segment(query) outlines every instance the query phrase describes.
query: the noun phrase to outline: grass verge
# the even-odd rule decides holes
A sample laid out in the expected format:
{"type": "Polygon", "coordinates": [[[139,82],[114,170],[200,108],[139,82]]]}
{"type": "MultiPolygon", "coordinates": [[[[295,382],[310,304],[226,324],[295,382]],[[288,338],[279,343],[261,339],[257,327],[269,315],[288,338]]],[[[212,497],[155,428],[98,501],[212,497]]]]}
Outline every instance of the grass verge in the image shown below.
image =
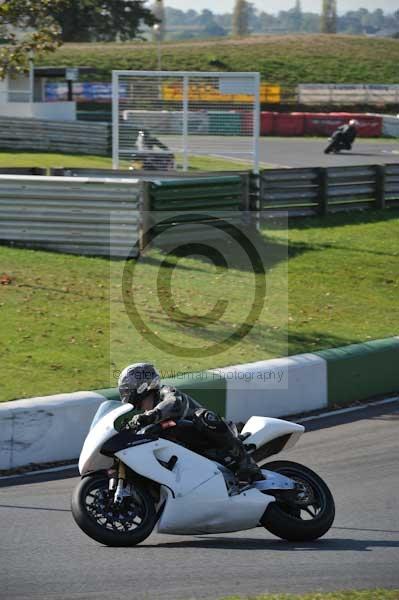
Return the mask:
{"type": "MultiPolygon", "coordinates": [[[[0,399],[5,400],[68,391],[108,387],[115,384],[115,373],[128,362],[150,360],[156,363],[165,375],[178,371],[192,371],[311,351],[395,335],[399,318],[399,268],[397,239],[399,235],[399,209],[293,220],[289,228],[281,222],[267,222],[256,242],[266,269],[267,296],[255,326],[238,344],[222,346],[220,354],[210,357],[200,351],[196,356],[154,346],[142,327],[127,318],[121,293],[124,262],[5,247],[0,247],[0,316],[2,324],[0,354],[0,399]]],[[[229,270],[194,255],[179,259],[153,249],[135,264],[133,296],[139,310],[157,336],[189,348],[203,348],[237,331],[251,302],[251,291],[258,276],[227,246],[220,249],[233,266],[229,270]],[[223,315],[208,327],[200,327],[201,316],[209,315],[222,299],[229,303],[223,315]],[[172,295],[163,307],[160,302],[171,284],[172,295]]]]}
{"type": "MultiPolygon", "coordinates": [[[[213,71],[258,71],[265,81],[291,85],[302,83],[361,83],[380,84],[397,83],[397,66],[399,59],[399,41],[394,39],[372,38],[365,36],[335,35],[333,44],[329,35],[283,35],[253,36],[242,39],[225,38],[218,40],[179,42],[167,42],[162,44],[162,66],[164,70],[213,71]]],[[[55,53],[40,60],[42,65],[74,66],[81,64],[96,68],[97,72],[89,78],[109,82],[112,69],[145,70],[157,70],[157,45],[150,43],[125,43],[113,43],[65,44],[55,53]]]]}
{"type": "MultiPolygon", "coordinates": [[[[352,591],[333,592],[329,593],[323,592],[312,593],[303,595],[289,594],[272,594],[248,597],[247,600],[399,600],[399,590],[394,590],[374,589],[376,590],[352,591]]],[[[232,597],[225,598],[222,600],[241,600],[235,596],[230,596],[232,597]]]]}
{"type": "MultiPolygon", "coordinates": [[[[0,151],[0,167],[38,167],[50,169],[51,168],[78,168],[112,168],[112,159],[108,157],[104,157],[91,155],[67,154],[48,153],[42,152],[14,152],[0,151]]],[[[189,170],[197,171],[245,170],[251,168],[251,164],[245,161],[231,160],[223,158],[202,156],[191,156],[189,160],[189,170]]],[[[128,163],[122,163],[121,168],[128,167],[128,163]]],[[[181,161],[179,155],[177,158],[178,168],[181,161]]]]}

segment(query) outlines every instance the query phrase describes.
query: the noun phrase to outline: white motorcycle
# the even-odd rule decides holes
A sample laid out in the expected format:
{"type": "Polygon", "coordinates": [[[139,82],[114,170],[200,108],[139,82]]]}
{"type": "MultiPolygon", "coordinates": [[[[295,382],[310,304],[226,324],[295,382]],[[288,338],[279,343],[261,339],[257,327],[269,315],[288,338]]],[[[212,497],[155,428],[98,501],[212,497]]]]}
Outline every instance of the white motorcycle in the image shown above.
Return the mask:
{"type": "MultiPolygon", "coordinates": [[[[99,407],[81,452],[79,467],[82,479],[74,491],[72,499],[72,514],[79,527],[94,540],[109,546],[133,546],[145,540],[156,526],[159,533],[186,535],[224,533],[263,527],[280,538],[292,541],[310,541],[322,536],[331,528],[335,513],[334,502],[330,490],[318,475],[306,467],[290,461],[269,462],[263,470],[265,479],[248,484],[239,481],[220,452],[213,450],[195,428],[191,421],[166,421],[157,425],[150,425],[135,432],[124,427],[132,406],[108,400],[99,407]]],[[[241,438],[257,463],[262,466],[270,456],[294,446],[305,430],[301,425],[278,419],[254,416],[250,418],[241,433],[241,438]]]]}

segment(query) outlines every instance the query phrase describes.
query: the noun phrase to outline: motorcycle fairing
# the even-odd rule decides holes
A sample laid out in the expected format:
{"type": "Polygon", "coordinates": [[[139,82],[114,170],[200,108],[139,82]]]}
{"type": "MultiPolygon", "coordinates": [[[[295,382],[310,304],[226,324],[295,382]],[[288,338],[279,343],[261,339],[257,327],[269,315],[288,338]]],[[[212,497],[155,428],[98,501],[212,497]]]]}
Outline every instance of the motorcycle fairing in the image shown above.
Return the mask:
{"type": "Polygon", "coordinates": [[[102,455],[100,451],[103,446],[107,441],[118,433],[114,426],[115,421],[121,416],[133,409],[130,404],[120,404],[120,405],[100,419],[89,432],[85,441],[80,455],[79,464],[79,471],[82,476],[89,472],[110,468],[113,463],[113,458],[102,455]]]}
{"type": "Polygon", "coordinates": [[[198,488],[183,498],[179,497],[173,498],[170,490],[165,489],[166,503],[158,524],[158,532],[179,535],[191,535],[215,533],[225,533],[249,529],[257,527],[267,507],[274,498],[256,489],[252,488],[233,496],[228,495],[225,484],[220,480],[213,479],[204,483],[198,488]]]}
{"type": "Polygon", "coordinates": [[[143,445],[126,448],[116,453],[117,457],[130,468],[137,473],[149,479],[157,482],[170,488],[175,496],[184,497],[192,490],[206,481],[219,476],[224,483],[224,478],[214,462],[186,448],[167,439],[160,438],[143,445]],[[174,467],[171,471],[161,463],[168,463],[173,455],[178,459],[174,467]]]}
{"type": "Polygon", "coordinates": [[[288,434],[291,436],[284,448],[287,449],[295,445],[298,440],[306,429],[301,425],[296,423],[274,418],[267,417],[253,416],[246,423],[241,433],[242,434],[250,433],[251,435],[245,439],[245,445],[253,445],[258,449],[272,440],[288,434]]]}
{"type": "Polygon", "coordinates": [[[192,534],[215,532],[228,532],[249,529],[257,526],[267,506],[274,498],[253,487],[233,496],[229,496],[224,476],[216,463],[185,448],[169,440],[160,439],[138,446],[122,450],[115,455],[135,472],[164,486],[165,504],[158,527],[161,533],[192,534]],[[172,471],[164,466],[173,457],[177,457],[172,471]]]}
{"type": "Polygon", "coordinates": [[[128,447],[131,447],[151,442],[158,439],[158,436],[153,436],[147,437],[144,435],[137,435],[134,431],[130,430],[125,430],[118,433],[107,440],[100,450],[101,454],[107,456],[112,457],[118,452],[128,447]]]}

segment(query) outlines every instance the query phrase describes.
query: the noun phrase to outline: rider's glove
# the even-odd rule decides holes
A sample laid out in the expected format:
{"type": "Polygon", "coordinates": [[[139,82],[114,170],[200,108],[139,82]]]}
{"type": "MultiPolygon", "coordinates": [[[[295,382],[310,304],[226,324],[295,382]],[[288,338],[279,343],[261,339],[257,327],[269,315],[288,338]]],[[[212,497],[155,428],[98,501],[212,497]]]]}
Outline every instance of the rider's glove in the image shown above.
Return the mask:
{"type": "Polygon", "coordinates": [[[127,429],[131,429],[136,430],[141,428],[152,423],[154,419],[152,415],[151,414],[141,413],[143,414],[138,414],[133,416],[131,420],[127,423],[127,429]]]}

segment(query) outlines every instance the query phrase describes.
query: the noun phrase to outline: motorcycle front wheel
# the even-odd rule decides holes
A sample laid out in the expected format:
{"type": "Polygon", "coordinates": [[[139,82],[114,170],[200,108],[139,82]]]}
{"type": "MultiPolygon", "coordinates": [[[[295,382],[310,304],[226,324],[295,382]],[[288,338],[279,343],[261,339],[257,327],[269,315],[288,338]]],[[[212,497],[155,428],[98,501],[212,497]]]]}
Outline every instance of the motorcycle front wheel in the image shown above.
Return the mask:
{"type": "Polygon", "coordinates": [[[328,154],[334,151],[335,149],[335,142],[333,142],[329,144],[324,151],[325,154],[328,154]]]}
{"type": "Polygon", "coordinates": [[[335,504],[331,493],[325,482],[312,470],[298,463],[287,461],[275,461],[264,465],[265,469],[277,472],[296,481],[300,489],[296,498],[293,502],[277,498],[268,507],[262,519],[262,525],[274,535],[288,541],[311,541],[322,537],[332,526],[335,515],[335,504]]]}
{"type": "Polygon", "coordinates": [[[108,546],[133,546],[141,542],[150,535],[155,525],[157,518],[154,502],[151,496],[141,484],[134,483],[134,494],[123,498],[121,504],[115,504],[113,500],[114,492],[109,490],[109,480],[105,474],[94,474],[81,480],[73,492],[71,506],[73,516],[76,523],[88,536],[97,541],[108,546]]]}

